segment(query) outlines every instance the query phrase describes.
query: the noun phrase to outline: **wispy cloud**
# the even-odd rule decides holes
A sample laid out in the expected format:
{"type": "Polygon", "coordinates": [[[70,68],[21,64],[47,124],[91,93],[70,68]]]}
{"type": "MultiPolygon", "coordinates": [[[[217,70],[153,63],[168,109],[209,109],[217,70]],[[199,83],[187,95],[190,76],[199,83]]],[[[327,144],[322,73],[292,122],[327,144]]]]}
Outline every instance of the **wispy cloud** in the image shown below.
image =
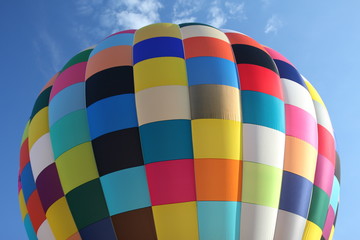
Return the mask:
{"type": "Polygon", "coordinates": [[[78,0],[76,3],[78,13],[86,17],[92,17],[92,22],[97,24],[94,26],[87,26],[86,24],[74,26],[74,33],[77,34],[81,32],[90,36],[91,32],[97,35],[104,35],[113,33],[124,29],[139,28],[149,24],[159,22],[160,20],[159,10],[164,7],[159,0],[78,0]]]}
{"type": "Polygon", "coordinates": [[[231,16],[231,18],[234,18],[236,16],[240,18],[241,20],[246,19],[245,12],[244,13],[245,4],[244,2],[238,3],[239,2],[234,2],[226,1],[225,3],[225,7],[231,16]]]}
{"type": "Polygon", "coordinates": [[[78,13],[84,15],[89,15],[93,14],[96,10],[96,6],[103,4],[104,0],[78,0],[75,2],[77,9],[78,13]]]}
{"type": "MultiPolygon", "coordinates": [[[[73,34],[78,38],[82,46],[92,45],[94,41],[99,41],[99,36],[105,36],[124,29],[137,29],[149,24],[155,23],[161,21],[160,12],[164,7],[163,0],[76,0],[76,7],[79,15],[83,17],[84,22],[74,24],[73,34]]],[[[171,22],[176,23],[192,22],[197,21],[204,22],[219,28],[223,26],[230,20],[242,21],[246,19],[245,12],[245,4],[236,0],[213,0],[209,2],[205,0],[176,0],[169,6],[171,15],[170,18],[171,22]]]]}
{"type": "Polygon", "coordinates": [[[226,16],[223,10],[216,4],[214,4],[214,5],[210,7],[208,16],[209,24],[213,26],[218,28],[224,25],[227,21],[227,20],[226,16]]]}
{"type": "Polygon", "coordinates": [[[202,0],[195,1],[191,0],[177,0],[173,6],[172,13],[172,22],[176,23],[177,25],[178,23],[193,22],[197,20],[197,19],[194,15],[198,13],[199,13],[202,8],[204,1],[202,0]]]}
{"type": "Polygon", "coordinates": [[[235,19],[240,21],[246,19],[245,13],[244,10],[245,5],[244,2],[239,3],[234,1],[226,1],[224,2],[216,0],[211,3],[211,6],[208,15],[208,20],[209,24],[218,28],[222,27],[223,26],[227,23],[227,21],[231,19],[231,20],[235,19]]]}
{"type": "Polygon", "coordinates": [[[38,67],[45,77],[48,77],[55,72],[59,71],[64,63],[64,57],[62,53],[61,48],[59,44],[48,32],[43,30],[38,32],[38,37],[33,43],[34,49],[36,52],[35,56],[37,56],[36,62],[38,67]],[[47,59],[39,56],[49,56],[50,59],[47,59]]]}
{"type": "Polygon", "coordinates": [[[269,0],[261,0],[262,6],[264,8],[268,7],[270,5],[271,1],[269,0]]]}
{"type": "Polygon", "coordinates": [[[159,22],[160,20],[160,16],[159,11],[163,6],[159,0],[128,0],[116,1],[114,0],[109,2],[109,6],[103,13],[101,17],[103,25],[107,27],[113,27],[113,32],[120,30],[120,28],[139,28],[152,23],[159,22]]]}
{"type": "Polygon", "coordinates": [[[174,23],[178,23],[198,21],[203,21],[213,26],[218,28],[223,26],[230,20],[242,20],[246,19],[244,11],[245,4],[243,2],[233,1],[226,1],[214,0],[210,3],[204,0],[200,0],[196,1],[192,0],[177,0],[173,6],[172,16],[172,20],[174,23]],[[202,19],[204,15],[207,19],[202,19]]]}
{"type": "Polygon", "coordinates": [[[279,29],[283,26],[283,23],[280,18],[276,15],[272,15],[272,17],[268,19],[267,24],[266,22],[265,31],[264,29],[265,34],[271,34],[269,33],[277,34],[279,29]]]}

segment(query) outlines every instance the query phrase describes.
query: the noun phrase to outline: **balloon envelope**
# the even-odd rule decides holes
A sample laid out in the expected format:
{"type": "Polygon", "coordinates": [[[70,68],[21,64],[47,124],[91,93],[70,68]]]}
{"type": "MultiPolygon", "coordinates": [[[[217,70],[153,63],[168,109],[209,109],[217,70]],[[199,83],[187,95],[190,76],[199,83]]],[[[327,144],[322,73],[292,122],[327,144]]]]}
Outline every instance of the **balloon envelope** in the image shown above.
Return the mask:
{"type": "Polygon", "coordinates": [[[334,133],[326,107],[316,90],[296,69],[292,63],[279,53],[258,43],[246,35],[230,30],[219,30],[208,25],[197,23],[180,24],[158,23],[135,30],[128,30],[113,34],[96,45],[77,54],[51,79],[38,96],[23,136],[20,155],[19,188],[19,200],[23,220],[30,239],[158,239],[162,240],[283,239],[332,239],[339,200],[340,178],[339,159],[336,155],[334,133]]]}

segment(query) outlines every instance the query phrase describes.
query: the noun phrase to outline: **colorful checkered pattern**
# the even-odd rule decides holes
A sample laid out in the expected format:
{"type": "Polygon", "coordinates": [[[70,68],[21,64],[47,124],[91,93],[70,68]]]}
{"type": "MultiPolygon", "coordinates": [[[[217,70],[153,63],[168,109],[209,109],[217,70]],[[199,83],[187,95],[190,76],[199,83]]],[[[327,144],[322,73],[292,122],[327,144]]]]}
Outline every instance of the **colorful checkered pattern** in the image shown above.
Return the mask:
{"type": "Polygon", "coordinates": [[[158,23],[135,30],[128,30],[111,35],[92,48],[86,49],[75,56],[51,79],[38,96],[23,136],[20,154],[19,199],[21,213],[29,239],[88,240],[104,239],[109,240],[131,239],[146,240],[221,240],[254,239],[299,240],[332,239],[339,201],[340,179],[340,163],[335,148],[334,134],[326,107],[314,88],[284,56],[243,34],[229,30],[220,30],[208,25],[197,23],[180,24],[158,23]]]}

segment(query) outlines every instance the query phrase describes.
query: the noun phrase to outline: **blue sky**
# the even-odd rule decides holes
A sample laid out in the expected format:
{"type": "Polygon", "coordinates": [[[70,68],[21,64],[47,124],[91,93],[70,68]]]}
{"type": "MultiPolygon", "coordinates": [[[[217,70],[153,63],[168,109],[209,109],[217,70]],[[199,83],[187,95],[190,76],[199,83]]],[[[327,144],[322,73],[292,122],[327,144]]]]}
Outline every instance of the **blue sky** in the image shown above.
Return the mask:
{"type": "Polygon", "coordinates": [[[312,84],[317,88],[329,110],[337,139],[338,150],[342,159],[341,199],[340,210],[334,239],[354,239],[358,232],[357,219],[360,212],[358,201],[360,194],[360,161],[356,158],[360,157],[359,137],[360,131],[359,90],[360,84],[358,70],[360,51],[360,16],[358,12],[360,8],[360,1],[356,0],[341,1],[325,0],[282,1],[278,0],[228,0],[224,1],[214,0],[84,0],[65,1],[58,0],[36,0],[32,1],[3,1],[0,8],[1,83],[0,106],[2,113],[0,119],[0,147],[1,154],[0,183],[2,191],[0,202],[0,239],[26,239],[25,230],[22,223],[17,200],[17,176],[19,157],[19,149],[23,128],[31,112],[36,96],[46,82],[76,53],[96,43],[113,32],[131,28],[137,28],[155,22],[183,22],[196,21],[210,24],[222,28],[232,29],[245,33],[261,43],[275,49],[285,55],[312,84]]]}

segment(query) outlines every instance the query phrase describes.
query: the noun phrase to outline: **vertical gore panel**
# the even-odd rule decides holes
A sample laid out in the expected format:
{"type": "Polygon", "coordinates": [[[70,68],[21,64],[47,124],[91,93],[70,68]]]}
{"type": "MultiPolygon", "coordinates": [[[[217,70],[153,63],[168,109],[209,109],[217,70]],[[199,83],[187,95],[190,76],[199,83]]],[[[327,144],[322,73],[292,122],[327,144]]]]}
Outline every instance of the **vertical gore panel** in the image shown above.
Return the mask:
{"type": "MultiPolygon", "coordinates": [[[[130,215],[122,215],[125,222],[143,221],[138,214],[130,218],[131,213],[139,209],[150,206],[150,197],[148,191],[140,140],[134,93],[133,58],[133,49],[134,31],[124,31],[110,36],[98,44],[91,53],[86,71],[86,95],[87,115],[89,122],[91,141],[93,147],[96,164],[100,177],[100,181],[104,194],[104,199],[110,215],[109,223],[112,223],[116,236],[120,239],[117,222],[112,218],[117,214],[126,212],[130,215]]],[[[124,230],[130,236],[137,233],[134,228],[124,230]]],[[[153,225],[153,219],[147,219],[149,225],[153,225]]],[[[92,228],[99,228],[102,226],[95,223],[92,228]]]]}
{"type": "Polygon", "coordinates": [[[268,48],[266,48],[275,62],[282,80],[285,105],[286,131],[285,153],[284,164],[283,179],[279,209],[283,210],[278,216],[276,228],[276,239],[280,240],[301,239],[305,226],[305,220],[308,214],[311,199],[313,178],[315,173],[317,148],[318,144],[317,124],[314,107],[311,100],[311,97],[303,80],[298,72],[293,65],[280,54],[268,48]],[[293,234],[288,230],[292,228],[293,234]],[[292,216],[296,213],[297,217],[292,216]]]}
{"type": "MultiPolygon", "coordinates": [[[[39,95],[32,110],[31,120],[26,131],[28,131],[28,139],[23,144],[29,145],[25,148],[23,148],[22,154],[26,156],[25,161],[31,160],[22,170],[20,181],[21,181],[23,192],[25,196],[26,206],[29,218],[31,220],[34,231],[38,235],[43,231],[41,227],[46,221],[45,213],[47,209],[42,202],[47,196],[39,189],[36,183],[40,174],[46,172],[46,168],[54,162],[49,135],[48,114],[48,108],[49,98],[53,82],[57,74],[47,83],[47,87],[44,88],[39,95]],[[29,185],[25,181],[29,180],[31,181],[31,186],[34,190],[28,198],[27,197],[29,190],[29,185]],[[26,172],[30,169],[32,173],[26,172]],[[26,176],[31,178],[26,180],[26,176]]],[[[56,200],[63,196],[61,187],[59,184],[53,187],[60,193],[56,196],[49,194],[56,200]]],[[[53,238],[52,230],[47,229],[49,239],[53,238]]]]}
{"type": "Polygon", "coordinates": [[[318,140],[319,152],[317,161],[315,177],[311,202],[306,228],[304,234],[304,239],[307,232],[314,232],[314,225],[321,230],[316,231],[316,237],[319,233],[319,239],[322,234],[324,229],[326,218],[330,202],[330,197],[335,169],[336,161],[335,141],[332,132],[332,127],[322,125],[321,122],[330,122],[324,103],[314,87],[305,79],[305,83],[309,91],[314,103],[316,114],[318,119],[324,119],[320,122],[318,122],[318,140]],[[324,109],[319,111],[319,107],[324,109]]]}
{"type": "Polygon", "coordinates": [[[237,239],[239,232],[241,182],[242,178],[241,145],[241,117],[239,84],[234,57],[231,46],[225,34],[213,27],[195,24],[182,26],[181,31],[183,39],[188,79],[190,88],[191,122],[195,164],[195,175],[200,239],[237,239]]]}
{"type": "Polygon", "coordinates": [[[191,132],[189,95],[183,46],[181,39],[181,34],[178,26],[174,24],[155,24],[139,29],[135,34],[133,55],[134,61],[134,77],[137,114],[139,120],[141,141],[151,200],[153,207],[157,238],[161,240],[172,239],[198,239],[198,231],[195,198],[194,188],[195,189],[191,132]],[[181,206],[189,206],[185,208],[183,213],[181,206]],[[176,188],[179,192],[171,190],[176,188]]]}
{"type": "MultiPolygon", "coordinates": [[[[52,90],[52,83],[54,82],[57,75],[55,75],[48,83],[49,86],[42,91],[38,97],[32,112],[32,120],[29,125],[29,144],[31,141],[31,145],[29,145],[30,159],[34,177],[35,181],[39,175],[46,167],[54,162],[54,158],[52,148],[49,131],[48,115],[49,107],[48,108],[50,94],[52,90]]],[[[40,198],[42,197],[40,194],[40,198]]]]}
{"type": "MultiPolygon", "coordinates": [[[[58,200],[49,207],[47,214],[50,212],[48,219],[51,227],[56,229],[56,238],[80,239],[78,230],[92,223],[90,217],[88,222],[79,220],[79,211],[89,206],[93,201],[104,196],[101,189],[96,191],[83,193],[83,197],[88,198],[81,206],[82,208],[75,209],[77,197],[76,193],[82,189],[86,188],[86,184],[98,178],[98,176],[90,140],[85,100],[85,74],[87,66],[87,61],[92,49],[88,49],[79,53],[70,60],[64,67],[54,83],[50,96],[49,111],[50,133],[57,171],[65,197],[58,200]],[[65,221],[67,223],[58,223],[65,221]]],[[[90,214],[97,211],[101,206],[93,208],[86,213],[90,214]]]]}
{"type": "Polygon", "coordinates": [[[277,68],[271,57],[262,46],[248,36],[238,33],[230,32],[225,34],[227,35],[232,46],[240,81],[243,123],[243,157],[243,183],[241,220],[240,235],[240,239],[272,239],[274,235],[280,197],[283,165],[285,134],[285,113],[282,87],[277,68]],[[271,158],[263,157],[268,153],[272,153],[271,158]],[[267,130],[268,127],[271,131],[267,130]]]}

